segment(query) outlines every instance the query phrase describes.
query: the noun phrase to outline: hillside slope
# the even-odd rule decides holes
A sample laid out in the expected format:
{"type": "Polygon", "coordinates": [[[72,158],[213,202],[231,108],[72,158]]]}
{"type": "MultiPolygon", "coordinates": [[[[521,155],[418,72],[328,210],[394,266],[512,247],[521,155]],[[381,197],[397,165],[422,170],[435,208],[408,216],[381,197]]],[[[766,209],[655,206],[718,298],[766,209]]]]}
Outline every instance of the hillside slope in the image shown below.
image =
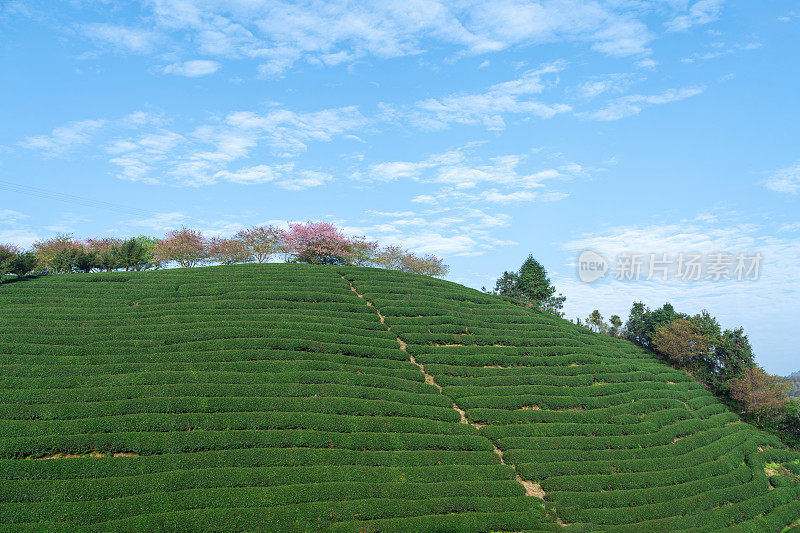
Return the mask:
{"type": "Polygon", "coordinates": [[[735,525],[745,530],[778,531],[800,519],[799,455],[781,450],[777,440],[741,422],[695,382],[630,345],[449,282],[384,270],[279,264],[146,272],[54,276],[0,285],[0,528],[82,530],[331,530],[350,531],[473,530],[713,530],[735,525]]]}

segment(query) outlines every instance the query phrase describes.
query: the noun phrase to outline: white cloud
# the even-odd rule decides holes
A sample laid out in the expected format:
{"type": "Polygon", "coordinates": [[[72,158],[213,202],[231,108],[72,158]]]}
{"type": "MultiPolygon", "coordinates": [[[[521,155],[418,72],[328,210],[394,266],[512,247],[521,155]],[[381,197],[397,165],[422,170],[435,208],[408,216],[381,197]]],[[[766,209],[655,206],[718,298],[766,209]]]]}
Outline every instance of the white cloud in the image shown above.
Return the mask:
{"type": "Polygon", "coordinates": [[[669,31],[684,31],[696,25],[704,25],[716,21],[720,16],[724,2],[724,0],[699,0],[690,5],[687,10],[665,23],[665,25],[669,31]]]}
{"type": "Polygon", "coordinates": [[[492,206],[533,202],[557,201],[566,197],[566,193],[549,188],[550,181],[563,181],[587,175],[587,168],[564,160],[563,154],[549,154],[539,151],[535,156],[552,164],[543,166],[542,161],[531,162],[531,155],[507,155],[484,158],[479,157],[474,153],[483,143],[471,143],[466,146],[445,152],[431,155],[420,161],[395,161],[369,165],[365,170],[356,172],[354,178],[363,181],[381,182],[407,180],[416,182],[410,202],[421,210],[366,211],[366,215],[376,220],[374,224],[352,229],[353,233],[366,235],[385,243],[396,244],[424,253],[431,252],[441,255],[480,255],[501,246],[515,244],[507,239],[498,238],[498,229],[509,226],[513,220],[510,214],[489,211],[492,206]]]}
{"type": "Polygon", "coordinates": [[[765,186],[769,189],[776,192],[790,194],[797,194],[800,189],[800,160],[790,166],[773,172],[765,182],[765,186]]]}
{"type": "Polygon", "coordinates": [[[103,44],[111,46],[117,50],[143,54],[155,51],[155,45],[159,38],[158,33],[148,29],[127,27],[104,23],[93,23],[91,24],[86,24],[82,27],[84,34],[94,40],[103,44]]]}
{"type": "Polygon", "coordinates": [[[697,61],[703,61],[710,60],[744,51],[749,51],[758,49],[762,46],[761,43],[753,42],[740,43],[729,45],[723,42],[715,42],[710,45],[710,51],[695,53],[687,57],[680,60],[685,63],[693,63],[697,61]]]}
{"type": "MultiPolygon", "coordinates": [[[[430,184],[439,184],[446,187],[434,195],[424,194],[416,196],[414,202],[430,203],[448,198],[475,199],[494,199],[492,201],[501,201],[502,196],[514,193],[500,193],[496,187],[501,186],[514,190],[524,190],[544,187],[547,180],[565,179],[585,174],[585,169],[579,165],[561,161],[559,165],[530,172],[520,172],[520,166],[528,164],[529,156],[519,155],[508,155],[491,157],[485,163],[469,153],[477,144],[471,144],[464,147],[438,154],[433,154],[420,161],[400,161],[384,162],[371,165],[364,171],[356,172],[353,177],[360,180],[390,181],[408,179],[430,184]],[[491,194],[485,191],[477,196],[466,192],[486,185],[495,189],[491,194]]],[[[508,196],[509,202],[513,197],[518,201],[536,199],[535,195],[519,194],[515,196],[508,196]]]]}
{"type": "Polygon", "coordinates": [[[288,163],[279,165],[259,165],[243,168],[233,172],[225,170],[217,172],[213,177],[217,180],[241,184],[259,184],[273,182],[279,187],[287,190],[298,191],[320,186],[332,180],[333,176],[329,174],[308,170],[295,170],[295,163],[288,163]]]}
{"type": "Polygon", "coordinates": [[[641,68],[649,69],[653,69],[658,65],[657,61],[651,58],[645,58],[636,62],[636,65],[640,67],[641,68]]]}
{"type": "MultiPolygon", "coordinates": [[[[299,171],[291,176],[284,174],[295,167],[291,165],[255,165],[236,170],[229,167],[234,163],[249,157],[262,146],[270,150],[274,156],[283,158],[294,157],[306,150],[310,142],[329,142],[338,136],[357,139],[352,133],[368,123],[355,106],[304,113],[297,113],[277,106],[262,114],[246,111],[235,112],[196,127],[191,131],[180,133],[160,127],[151,132],[111,139],[104,150],[111,155],[109,161],[120,169],[117,177],[128,180],[148,182],[171,181],[184,185],[199,186],[213,184],[221,180],[239,183],[261,183],[272,181],[279,187],[290,190],[300,190],[320,185],[332,179],[330,175],[308,170],[299,171]]],[[[146,116],[126,117],[126,123],[163,124],[167,122],[159,117],[158,123],[146,116]]]]}
{"type": "Polygon", "coordinates": [[[800,222],[793,222],[795,223],[790,223],[782,225],[779,229],[780,232],[796,232],[800,231],[800,222]]]}
{"type": "Polygon", "coordinates": [[[215,178],[223,181],[227,181],[240,184],[258,184],[270,182],[279,178],[285,172],[292,169],[293,165],[281,165],[277,167],[262,164],[250,167],[246,167],[234,172],[223,170],[216,173],[215,178]]]}
{"type": "Polygon", "coordinates": [[[135,111],[122,118],[122,124],[129,127],[136,128],[147,126],[161,126],[167,122],[160,113],[156,113],[144,111],[135,111]]]}
{"type": "Polygon", "coordinates": [[[10,224],[15,223],[23,219],[29,218],[29,216],[20,212],[8,209],[0,209],[0,224],[10,224]]]}
{"type": "Polygon", "coordinates": [[[561,71],[565,66],[560,63],[554,63],[525,73],[518,79],[492,85],[484,93],[466,94],[453,94],[440,99],[429,99],[416,102],[411,109],[395,111],[401,116],[405,116],[412,123],[424,129],[433,130],[444,128],[451,124],[481,124],[492,130],[503,130],[505,126],[504,114],[514,114],[529,115],[544,119],[550,119],[557,114],[571,111],[570,105],[562,104],[544,104],[529,97],[543,91],[545,87],[543,76],[561,71]]]}
{"type": "Polygon", "coordinates": [[[368,238],[377,240],[383,244],[399,245],[416,253],[431,253],[441,256],[470,256],[481,255],[494,248],[509,244],[496,238],[490,233],[493,229],[509,226],[512,217],[503,213],[489,213],[481,209],[463,207],[447,207],[419,212],[408,211],[392,212],[380,212],[368,211],[367,214],[374,217],[380,217],[380,221],[374,224],[357,226],[344,226],[345,231],[351,234],[364,235],[368,238]]]}
{"type": "Polygon", "coordinates": [[[57,127],[48,135],[41,135],[28,137],[20,144],[27,148],[42,151],[46,157],[55,157],[64,155],[77,146],[91,142],[95,133],[108,122],[104,120],[86,120],[71,123],[65,126],[57,127]]]}
{"type": "Polygon", "coordinates": [[[189,77],[199,77],[209,75],[215,73],[221,66],[219,62],[210,60],[192,60],[181,63],[174,63],[166,66],[163,70],[165,74],[174,74],[189,77]]]}
{"type": "MultiPolygon", "coordinates": [[[[427,0],[410,5],[399,0],[391,0],[354,5],[346,0],[264,1],[230,2],[222,0],[157,0],[147,4],[142,19],[152,22],[152,27],[145,29],[128,25],[88,24],[81,28],[87,36],[106,45],[136,53],[155,53],[161,40],[169,43],[166,48],[181,55],[198,54],[219,58],[250,59],[258,62],[260,74],[267,76],[280,76],[299,61],[317,65],[335,66],[354,63],[365,58],[391,58],[425,53],[427,48],[447,46],[454,47],[457,55],[490,53],[516,46],[531,46],[546,43],[574,42],[585,43],[600,54],[646,57],[653,36],[645,24],[645,17],[652,13],[661,14],[656,6],[638,3],[633,10],[623,2],[585,2],[577,0],[544,0],[537,2],[517,0],[471,1],[456,3],[439,0],[427,0]]],[[[675,27],[702,23],[715,13],[708,0],[702,0],[669,24],[675,27]]]]}
{"type": "Polygon", "coordinates": [[[643,22],[633,17],[631,12],[623,8],[616,11],[613,7],[594,2],[562,1],[525,2],[518,0],[497,0],[472,4],[468,15],[469,21],[468,28],[488,41],[498,43],[498,47],[504,48],[513,44],[535,44],[551,42],[576,41],[589,42],[596,51],[613,56],[624,56],[647,53],[647,46],[652,37],[643,22]]]}
{"type": "Polygon", "coordinates": [[[40,239],[40,238],[36,231],[26,228],[13,228],[11,229],[0,229],[0,244],[11,244],[24,249],[28,249],[32,244],[40,239]]]}
{"type": "Polygon", "coordinates": [[[674,89],[670,89],[656,95],[644,95],[638,94],[628,95],[611,100],[607,104],[603,109],[590,113],[581,113],[578,115],[600,121],[609,121],[618,120],[627,117],[637,115],[642,111],[644,107],[652,105],[661,105],[678,101],[700,94],[704,91],[705,87],[692,87],[678,90],[674,89]]]}
{"type": "Polygon", "coordinates": [[[582,83],[578,86],[579,95],[584,98],[590,99],[605,93],[612,92],[619,93],[626,89],[632,82],[631,76],[627,74],[618,74],[611,74],[599,79],[592,79],[582,83]]]}
{"type": "Polygon", "coordinates": [[[484,192],[481,195],[486,202],[495,203],[511,203],[531,201],[537,198],[538,194],[537,192],[527,191],[517,191],[505,194],[500,192],[496,189],[492,189],[484,192]]]}
{"type": "Polygon", "coordinates": [[[367,125],[367,120],[360,112],[356,106],[326,109],[321,111],[300,114],[281,108],[262,114],[251,112],[238,112],[228,115],[225,120],[226,126],[264,137],[277,155],[290,156],[306,150],[308,141],[329,142],[334,136],[346,134],[367,125]]]}
{"type": "Polygon", "coordinates": [[[320,186],[332,180],[333,176],[329,174],[321,172],[307,170],[303,170],[295,173],[295,174],[277,182],[277,185],[287,190],[298,191],[320,186]]]}
{"type": "MultiPolygon", "coordinates": [[[[284,158],[295,157],[307,150],[310,143],[331,142],[337,137],[362,142],[354,133],[370,123],[354,105],[299,114],[274,104],[267,112],[236,111],[223,117],[216,117],[188,131],[180,132],[165,128],[171,122],[159,114],[139,110],[114,120],[85,120],[57,127],[50,134],[27,137],[19,145],[40,151],[47,157],[62,156],[79,147],[92,143],[93,153],[101,150],[109,154],[109,163],[118,168],[117,178],[150,183],[169,181],[180,184],[196,186],[213,184],[222,179],[238,183],[267,182],[266,167],[251,166],[249,170],[233,170],[229,165],[252,156],[258,148],[267,148],[273,156],[284,158]]],[[[320,185],[331,180],[332,175],[310,170],[298,170],[294,175],[272,180],[280,187],[289,190],[300,190],[320,185]]],[[[281,169],[281,165],[272,165],[272,169],[281,169]]]]}
{"type": "Polygon", "coordinates": [[[154,216],[143,219],[131,220],[127,222],[127,225],[135,227],[144,227],[156,232],[166,232],[180,227],[189,223],[191,217],[179,212],[168,212],[166,213],[156,213],[154,216]]]}

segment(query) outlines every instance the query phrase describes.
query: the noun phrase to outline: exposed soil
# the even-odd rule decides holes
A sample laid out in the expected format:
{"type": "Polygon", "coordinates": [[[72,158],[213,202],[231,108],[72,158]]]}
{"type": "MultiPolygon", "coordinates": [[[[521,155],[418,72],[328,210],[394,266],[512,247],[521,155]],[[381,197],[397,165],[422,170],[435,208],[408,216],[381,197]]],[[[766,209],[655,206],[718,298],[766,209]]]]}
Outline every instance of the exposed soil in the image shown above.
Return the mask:
{"type": "Polygon", "coordinates": [[[139,457],[139,454],[131,452],[118,452],[111,454],[106,454],[95,451],[84,454],[70,454],[58,453],[46,456],[32,458],[34,457],[28,457],[25,459],[38,460],[67,459],[84,458],[88,457],[93,458],[122,457],[139,457]]]}

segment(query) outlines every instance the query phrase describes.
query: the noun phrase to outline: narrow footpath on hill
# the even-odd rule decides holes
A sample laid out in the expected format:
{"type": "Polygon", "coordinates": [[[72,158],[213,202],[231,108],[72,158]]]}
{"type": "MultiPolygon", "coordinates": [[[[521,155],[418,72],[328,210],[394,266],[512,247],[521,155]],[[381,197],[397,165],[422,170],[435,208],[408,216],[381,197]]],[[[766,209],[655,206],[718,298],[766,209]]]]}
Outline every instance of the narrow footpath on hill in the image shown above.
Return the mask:
{"type": "MultiPolygon", "coordinates": [[[[514,470],[516,480],[525,490],[526,496],[544,499],[545,493],[540,485],[531,481],[522,479],[513,463],[506,463],[502,451],[493,440],[486,437],[492,445],[494,451],[499,457],[501,464],[510,466],[514,470]]],[[[363,294],[359,293],[353,284],[343,276],[340,277],[349,285],[350,289],[360,298],[364,301],[367,306],[373,308],[379,318],[381,324],[386,325],[387,331],[391,332],[391,327],[387,324],[385,318],[373,303],[366,299],[363,294]]],[[[413,356],[409,354],[409,359],[420,371],[424,376],[426,383],[437,388],[440,394],[444,395],[444,390],[435,380],[433,376],[427,373],[423,365],[417,362],[413,356]]],[[[469,421],[464,410],[459,407],[455,401],[452,401],[452,408],[459,413],[461,423],[470,425],[479,430],[484,426],[478,423],[469,421]]],[[[398,335],[396,339],[398,343],[400,350],[407,352],[407,345],[398,335]]]]}

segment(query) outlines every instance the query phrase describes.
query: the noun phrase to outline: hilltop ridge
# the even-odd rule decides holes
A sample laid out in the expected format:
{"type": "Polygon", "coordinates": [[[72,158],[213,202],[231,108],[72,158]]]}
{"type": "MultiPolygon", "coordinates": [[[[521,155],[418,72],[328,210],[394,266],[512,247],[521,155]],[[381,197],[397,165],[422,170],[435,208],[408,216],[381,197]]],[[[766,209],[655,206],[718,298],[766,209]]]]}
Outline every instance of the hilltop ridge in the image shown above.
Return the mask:
{"type": "Polygon", "coordinates": [[[0,522],[3,528],[93,529],[98,530],[273,529],[366,531],[457,530],[715,530],[728,527],[776,532],[800,520],[800,454],[784,450],[779,440],[739,420],[698,383],[631,344],[448,281],[372,268],[268,264],[157,271],[48,276],[0,286],[0,346],[2,351],[0,453],[0,522]]]}

